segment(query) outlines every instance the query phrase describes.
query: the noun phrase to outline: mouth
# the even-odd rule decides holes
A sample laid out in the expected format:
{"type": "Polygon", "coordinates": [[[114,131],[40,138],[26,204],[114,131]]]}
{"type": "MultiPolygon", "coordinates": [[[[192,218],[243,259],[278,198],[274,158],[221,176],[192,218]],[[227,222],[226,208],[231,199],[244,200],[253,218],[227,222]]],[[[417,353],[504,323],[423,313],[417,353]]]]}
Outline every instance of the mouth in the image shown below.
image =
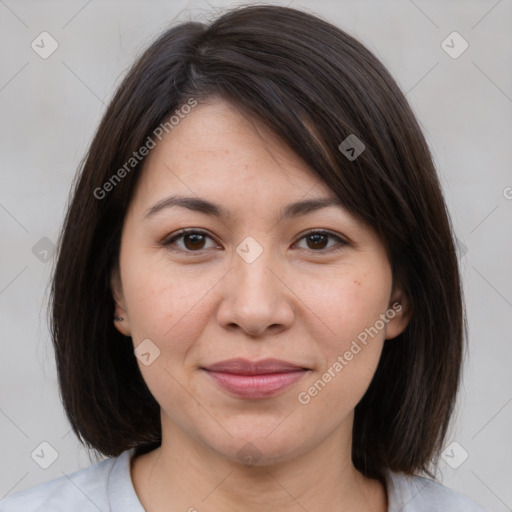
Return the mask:
{"type": "Polygon", "coordinates": [[[251,361],[240,358],[236,358],[212,364],[202,368],[220,388],[232,395],[248,399],[260,399],[273,396],[285,390],[304,376],[310,369],[290,362],[274,359],[267,359],[260,361],[251,361]]]}

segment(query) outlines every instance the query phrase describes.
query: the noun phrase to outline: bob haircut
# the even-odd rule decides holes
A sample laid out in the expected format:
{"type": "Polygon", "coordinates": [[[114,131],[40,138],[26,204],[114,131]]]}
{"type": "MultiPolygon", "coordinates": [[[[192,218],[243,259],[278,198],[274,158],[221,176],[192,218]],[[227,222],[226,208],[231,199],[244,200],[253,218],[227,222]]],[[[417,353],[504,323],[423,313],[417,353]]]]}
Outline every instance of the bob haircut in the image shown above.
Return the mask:
{"type": "Polygon", "coordinates": [[[411,316],[405,331],[393,340],[387,340],[376,372],[365,395],[355,409],[352,452],[353,465],[367,477],[381,479],[387,470],[409,474],[428,473],[439,457],[456,400],[467,329],[453,231],[429,148],[406,98],[381,62],[361,43],[337,27],[304,11],[279,6],[253,5],[227,10],[209,24],[185,22],[169,28],[139,57],[122,82],[109,105],[73,183],[66,216],[58,242],[58,253],[51,285],[51,333],[55,351],[61,399],[72,427],[82,444],[110,458],[136,446],[136,453],[144,453],[161,445],[160,407],[142,379],[131,342],[113,327],[114,301],[110,285],[112,273],[118,268],[121,231],[127,209],[145,162],[137,152],[160,125],[191,100],[206,102],[216,98],[226,99],[245,115],[264,124],[309,165],[320,179],[329,186],[352,214],[374,230],[386,248],[395,284],[402,288],[411,316]],[[356,159],[350,159],[337,147],[350,135],[355,135],[366,147],[356,159]],[[126,164],[136,152],[140,161],[127,170],[126,164]]]}

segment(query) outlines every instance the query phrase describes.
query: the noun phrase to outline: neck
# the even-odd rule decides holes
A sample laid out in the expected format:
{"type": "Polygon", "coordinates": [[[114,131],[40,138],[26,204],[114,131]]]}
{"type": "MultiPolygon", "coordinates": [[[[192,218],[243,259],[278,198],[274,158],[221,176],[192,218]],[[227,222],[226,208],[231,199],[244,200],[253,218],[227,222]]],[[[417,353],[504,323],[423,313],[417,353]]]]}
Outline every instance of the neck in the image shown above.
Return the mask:
{"type": "Polygon", "coordinates": [[[242,510],[250,512],[268,511],[269,507],[285,512],[328,511],[360,512],[364,511],[383,512],[387,511],[387,500],[385,488],[378,482],[365,477],[354,468],[351,459],[351,438],[352,418],[348,419],[321,444],[306,452],[277,462],[265,461],[252,466],[222,456],[189,436],[181,429],[163,418],[162,429],[165,434],[160,447],[132,460],[132,478],[135,489],[144,508],[149,511],[228,512],[242,510]]]}

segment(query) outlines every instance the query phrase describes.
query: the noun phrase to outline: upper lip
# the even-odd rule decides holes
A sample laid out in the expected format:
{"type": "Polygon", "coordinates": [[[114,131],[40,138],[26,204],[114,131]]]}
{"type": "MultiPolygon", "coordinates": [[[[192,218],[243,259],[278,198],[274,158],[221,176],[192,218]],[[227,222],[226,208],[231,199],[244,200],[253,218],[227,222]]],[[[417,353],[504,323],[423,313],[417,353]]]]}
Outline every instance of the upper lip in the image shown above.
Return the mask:
{"type": "Polygon", "coordinates": [[[202,368],[211,371],[247,375],[269,374],[274,373],[279,373],[303,370],[308,370],[305,367],[289,362],[281,360],[269,358],[258,361],[252,361],[242,358],[235,358],[227,360],[221,361],[202,368]]]}

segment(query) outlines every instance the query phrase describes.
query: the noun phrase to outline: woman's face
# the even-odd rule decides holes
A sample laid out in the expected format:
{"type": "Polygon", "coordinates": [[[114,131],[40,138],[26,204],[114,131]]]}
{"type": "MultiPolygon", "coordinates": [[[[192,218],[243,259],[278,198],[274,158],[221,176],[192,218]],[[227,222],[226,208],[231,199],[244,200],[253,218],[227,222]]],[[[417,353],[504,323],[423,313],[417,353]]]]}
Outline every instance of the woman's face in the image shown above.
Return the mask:
{"type": "Polygon", "coordinates": [[[319,445],[336,432],[351,433],[353,410],[364,394],[376,369],[385,339],[397,336],[405,327],[404,311],[391,305],[401,298],[399,290],[392,290],[392,275],[386,252],[376,235],[336,202],[336,196],[289,148],[238,113],[230,104],[220,101],[195,107],[150,153],[124,222],[120,254],[120,275],[112,280],[117,313],[126,319],[116,327],[132,337],[143,379],[161,407],[163,436],[172,431],[231,460],[251,458],[257,464],[288,460],[319,445]],[[172,196],[183,202],[149,212],[153,206],[172,196]],[[249,365],[266,359],[281,360],[261,367],[249,365]],[[185,228],[193,234],[178,235],[185,228]],[[228,361],[241,357],[245,362],[228,361]]]}

